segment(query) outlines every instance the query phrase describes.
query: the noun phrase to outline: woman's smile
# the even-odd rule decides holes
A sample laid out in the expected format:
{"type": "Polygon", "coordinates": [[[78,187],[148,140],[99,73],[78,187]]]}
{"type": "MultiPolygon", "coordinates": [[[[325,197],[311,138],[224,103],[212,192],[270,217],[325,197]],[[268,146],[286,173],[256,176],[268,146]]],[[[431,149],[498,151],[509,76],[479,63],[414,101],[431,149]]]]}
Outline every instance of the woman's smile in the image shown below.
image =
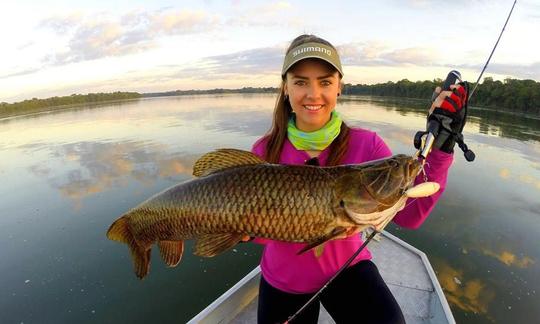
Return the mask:
{"type": "Polygon", "coordinates": [[[305,59],[295,64],[287,73],[286,77],[285,92],[289,97],[289,102],[295,115],[295,124],[298,129],[305,132],[312,132],[321,129],[330,119],[331,114],[335,107],[340,90],[340,77],[338,72],[330,65],[322,60],[314,59],[305,59]]]}
{"type": "Polygon", "coordinates": [[[323,108],[323,105],[304,105],[303,107],[308,110],[311,111],[318,111],[323,108]]]}

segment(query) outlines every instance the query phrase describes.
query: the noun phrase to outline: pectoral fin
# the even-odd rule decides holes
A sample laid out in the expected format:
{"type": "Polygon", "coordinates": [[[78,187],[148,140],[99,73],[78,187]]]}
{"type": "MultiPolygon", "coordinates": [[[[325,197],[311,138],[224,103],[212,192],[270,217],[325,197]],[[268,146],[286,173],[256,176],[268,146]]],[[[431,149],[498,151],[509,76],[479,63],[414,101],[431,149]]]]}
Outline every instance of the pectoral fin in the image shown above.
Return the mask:
{"type": "Polygon", "coordinates": [[[194,254],[199,256],[208,257],[212,257],[221,253],[231,248],[241,241],[245,234],[236,234],[226,233],[224,234],[209,234],[201,236],[197,239],[194,250],[194,254]]]}
{"type": "Polygon", "coordinates": [[[313,249],[313,251],[316,257],[319,258],[322,254],[324,251],[325,243],[327,242],[323,242],[323,243],[317,246],[313,249]]]}
{"type": "Polygon", "coordinates": [[[323,244],[328,241],[346,232],[346,228],[342,227],[338,227],[328,234],[317,239],[309,243],[297,253],[299,255],[313,248],[316,248],[315,253],[315,254],[318,258],[322,253],[324,249],[324,248],[323,244]]]}

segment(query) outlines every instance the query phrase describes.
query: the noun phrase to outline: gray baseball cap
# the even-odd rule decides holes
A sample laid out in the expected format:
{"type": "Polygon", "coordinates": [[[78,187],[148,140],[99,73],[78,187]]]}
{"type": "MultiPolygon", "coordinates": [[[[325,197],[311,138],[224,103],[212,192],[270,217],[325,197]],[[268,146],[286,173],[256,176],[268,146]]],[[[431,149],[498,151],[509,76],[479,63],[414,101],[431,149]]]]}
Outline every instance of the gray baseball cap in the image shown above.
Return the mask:
{"type": "Polygon", "coordinates": [[[286,55],[283,66],[282,71],[282,77],[284,77],[289,69],[296,63],[304,59],[311,58],[315,58],[323,60],[334,66],[343,78],[343,73],[339,56],[336,50],[330,46],[321,43],[313,42],[308,43],[302,44],[294,48],[286,55]]]}

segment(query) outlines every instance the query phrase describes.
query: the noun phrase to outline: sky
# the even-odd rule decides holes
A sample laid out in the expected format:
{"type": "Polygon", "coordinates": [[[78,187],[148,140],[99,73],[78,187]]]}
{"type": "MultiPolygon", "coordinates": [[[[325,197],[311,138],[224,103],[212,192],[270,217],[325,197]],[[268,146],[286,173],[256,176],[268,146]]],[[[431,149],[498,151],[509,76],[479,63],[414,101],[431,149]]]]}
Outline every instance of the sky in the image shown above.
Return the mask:
{"type": "MultiPolygon", "coordinates": [[[[466,80],[475,82],[495,43],[514,0],[474,0],[434,1],[421,0],[341,1],[263,1],[232,0],[166,1],[117,1],[7,0],[0,12],[0,102],[12,102],[33,98],[43,98],[81,93],[122,91],[155,92],[175,90],[280,86],[280,72],[285,50],[292,39],[307,32],[325,38],[337,47],[342,59],[345,83],[360,83],[369,84],[406,79],[413,81],[443,79],[450,70],[458,69],[466,80]]],[[[502,80],[507,77],[540,81],[540,43],[536,40],[540,31],[540,0],[522,0],[517,3],[509,23],[484,76],[502,80]]]]}

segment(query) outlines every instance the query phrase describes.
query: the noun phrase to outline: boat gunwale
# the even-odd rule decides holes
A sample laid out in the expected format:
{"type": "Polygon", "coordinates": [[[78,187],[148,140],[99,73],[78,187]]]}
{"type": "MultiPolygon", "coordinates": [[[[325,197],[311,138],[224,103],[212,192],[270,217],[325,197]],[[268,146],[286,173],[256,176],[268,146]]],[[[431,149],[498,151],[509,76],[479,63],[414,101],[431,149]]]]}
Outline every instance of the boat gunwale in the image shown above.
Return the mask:
{"type": "Polygon", "coordinates": [[[448,319],[449,323],[454,324],[456,323],[447,300],[433,268],[432,267],[426,254],[422,251],[413,246],[390,233],[383,230],[382,234],[386,237],[392,240],[396,243],[416,254],[419,255],[431,281],[433,285],[435,293],[436,293],[440,302],[446,318],[448,319]]]}
{"type": "MultiPolygon", "coordinates": [[[[451,311],[450,307],[438,280],[426,254],[413,246],[390,233],[382,230],[381,235],[391,240],[395,243],[419,256],[424,266],[432,284],[445,316],[449,324],[455,324],[456,322],[451,311]]],[[[186,324],[196,324],[203,320],[214,311],[220,307],[223,303],[260,273],[260,266],[258,265],[234,285],[221,295],[189,321],[186,324]]]]}

